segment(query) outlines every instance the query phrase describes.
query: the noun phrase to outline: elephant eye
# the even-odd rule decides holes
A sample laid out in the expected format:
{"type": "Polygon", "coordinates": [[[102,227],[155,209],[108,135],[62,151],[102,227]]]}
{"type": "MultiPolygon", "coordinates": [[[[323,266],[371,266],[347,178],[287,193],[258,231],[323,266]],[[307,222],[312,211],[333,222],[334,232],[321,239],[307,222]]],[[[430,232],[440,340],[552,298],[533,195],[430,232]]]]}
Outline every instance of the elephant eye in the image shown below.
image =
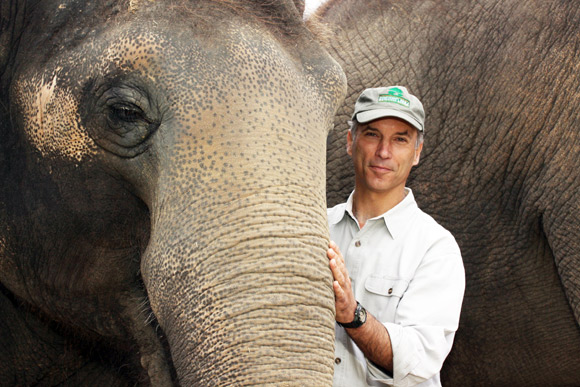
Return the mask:
{"type": "Polygon", "coordinates": [[[147,147],[147,139],[155,132],[160,123],[151,120],[143,110],[138,106],[128,101],[118,101],[107,105],[105,115],[109,130],[103,133],[103,137],[99,139],[101,145],[112,152],[125,157],[132,157],[144,151],[147,147]]]}
{"type": "Polygon", "coordinates": [[[81,112],[81,116],[90,135],[99,146],[116,155],[123,157],[134,157],[146,151],[150,145],[149,139],[157,130],[160,126],[162,121],[162,115],[150,93],[151,88],[148,83],[131,76],[119,76],[90,82],[85,89],[87,98],[85,108],[81,112]]]}
{"type": "Polygon", "coordinates": [[[142,121],[149,122],[146,118],[144,113],[141,109],[136,106],[120,105],[114,105],[109,107],[109,119],[114,123],[136,123],[142,121]]]}

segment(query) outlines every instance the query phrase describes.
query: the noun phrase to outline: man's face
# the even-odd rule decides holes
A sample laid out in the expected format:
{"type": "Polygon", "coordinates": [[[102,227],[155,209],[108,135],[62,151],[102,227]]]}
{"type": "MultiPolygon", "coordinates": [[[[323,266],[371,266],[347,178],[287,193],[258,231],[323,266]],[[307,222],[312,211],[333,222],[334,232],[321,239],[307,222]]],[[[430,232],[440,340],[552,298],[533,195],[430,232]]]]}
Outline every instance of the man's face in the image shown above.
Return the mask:
{"type": "Polygon", "coordinates": [[[412,167],[418,164],[422,147],[421,143],[416,149],[416,142],[418,134],[417,130],[405,121],[389,117],[376,120],[366,124],[360,124],[354,134],[349,131],[347,137],[347,153],[352,157],[355,169],[356,190],[361,194],[374,192],[375,193],[397,194],[403,190],[412,167]]]}

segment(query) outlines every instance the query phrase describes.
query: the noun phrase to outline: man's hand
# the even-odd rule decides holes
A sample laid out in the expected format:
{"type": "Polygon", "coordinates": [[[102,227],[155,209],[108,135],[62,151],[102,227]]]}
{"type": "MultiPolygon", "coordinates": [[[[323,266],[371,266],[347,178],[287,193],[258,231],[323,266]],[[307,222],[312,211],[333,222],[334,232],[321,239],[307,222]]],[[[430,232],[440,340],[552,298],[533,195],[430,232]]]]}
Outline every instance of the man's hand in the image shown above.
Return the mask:
{"type": "Polygon", "coordinates": [[[333,286],[335,297],[336,321],[342,323],[349,323],[353,321],[357,303],[352,290],[350,277],[349,277],[344,259],[338,247],[335,242],[330,241],[327,255],[330,261],[329,263],[331,271],[334,277],[333,286]]]}
{"type": "MultiPolygon", "coordinates": [[[[367,310],[367,321],[360,328],[345,328],[347,332],[368,359],[387,372],[392,374],[393,366],[393,356],[391,343],[389,334],[386,328],[371,314],[367,310]]],[[[332,241],[330,241],[327,255],[330,261],[329,263],[334,279],[333,286],[335,297],[336,321],[342,323],[349,323],[353,321],[357,303],[351,285],[351,281],[346,268],[345,262],[337,245],[332,241]]]]}

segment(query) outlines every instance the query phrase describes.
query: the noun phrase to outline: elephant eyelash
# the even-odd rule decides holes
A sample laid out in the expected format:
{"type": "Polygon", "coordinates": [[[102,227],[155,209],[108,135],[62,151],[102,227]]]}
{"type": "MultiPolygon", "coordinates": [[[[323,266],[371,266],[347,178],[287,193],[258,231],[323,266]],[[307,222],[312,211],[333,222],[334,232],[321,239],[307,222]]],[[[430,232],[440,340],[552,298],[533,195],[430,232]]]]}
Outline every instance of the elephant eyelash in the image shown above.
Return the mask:
{"type": "Polygon", "coordinates": [[[152,123],[146,117],[143,111],[139,108],[135,106],[120,105],[120,106],[113,105],[109,109],[109,117],[115,121],[120,121],[128,123],[137,123],[135,122],[143,121],[149,124],[152,123]]]}

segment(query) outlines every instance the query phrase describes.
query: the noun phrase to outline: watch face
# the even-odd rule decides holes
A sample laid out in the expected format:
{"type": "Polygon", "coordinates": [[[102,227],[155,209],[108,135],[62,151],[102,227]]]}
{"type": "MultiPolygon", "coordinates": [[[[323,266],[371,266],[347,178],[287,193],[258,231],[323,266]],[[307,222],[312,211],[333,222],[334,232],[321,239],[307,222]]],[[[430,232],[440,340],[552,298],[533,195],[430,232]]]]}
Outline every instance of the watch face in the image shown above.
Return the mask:
{"type": "Polygon", "coordinates": [[[355,310],[354,316],[354,320],[352,322],[348,323],[338,323],[345,328],[357,328],[363,325],[366,321],[367,317],[367,313],[365,309],[357,301],[357,306],[355,310]]]}
{"type": "Polygon", "coordinates": [[[367,314],[365,309],[359,304],[357,307],[356,312],[356,316],[355,320],[357,320],[359,321],[361,325],[365,323],[367,318],[367,314]]]}

